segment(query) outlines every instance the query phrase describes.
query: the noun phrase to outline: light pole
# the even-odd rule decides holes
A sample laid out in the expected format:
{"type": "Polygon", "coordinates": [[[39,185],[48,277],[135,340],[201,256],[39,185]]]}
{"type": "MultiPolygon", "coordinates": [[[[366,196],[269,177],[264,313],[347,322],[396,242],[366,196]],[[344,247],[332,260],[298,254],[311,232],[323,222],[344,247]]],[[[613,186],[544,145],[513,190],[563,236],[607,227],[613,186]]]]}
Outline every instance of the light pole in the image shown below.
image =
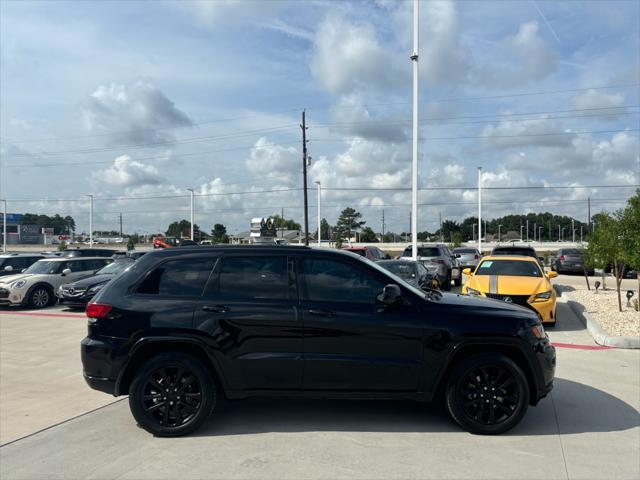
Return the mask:
{"type": "Polygon", "coordinates": [[[582,243],[583,239],[583,225],[580,225],[580,243],[582,243]]]}
{"type": "Polygon", "coordinates": [[[317,222],[318,228],[317,241],[317,245],[321,247],[321,181],[314,181],[317,185],[317,222]]]}
{"type": "Polygon", "coordinates": [[[478,172],[478,250],[481,254],[482,250],[481,249],[482,239],[482,219],[481,214],[482,216],[481,201],[481,192],[482,184],[481,186],[482,170],[482,166],[477,166],[478,172]]]}
{"type": "Polygon", "coordinates": [[[526,240],[528,243],[529,239],[529,222],[527,218],[526,223],[526,240]]]}
{"type": "Polygon", "coordinates": [[[191,187],[186,190],[190,192],[190,237],[193,242],[194,240],[194,191],[191,187]]]}
{"type": "Polygon", "coordinates": [[[574,219],[572,219],[572,243],[575,243],[575,234],[574,219]]]}
{"type": "Polygon", "coordinates": [[[418,184],[418,101],[419,85],[418,78],[419,70],[418,66],[419,48],[418,44],[419,24],[419,0],[414,0],[413,5],[413,52],[410,58],[413,65],[413,122],[412,167],[412,220],[411,224],[412,242],[412,260],[417,261],[417,226],[418,214],[417,210],[418,184]]]}
{"type": "Polygon", "coordinates": [[[476,232],[476,224],[474,224],[476,223],[472,224],[472,240],[475,241],[476,237],[475,230],[476,232]]]}
{"type": "Polygon", "coordinates": [[[522,224],[520,227],[520,241],[524,240],[523,239],[523,230],[524,226],[522,224]]]}
{"type": "Polygon", "coordinates": [[[501,230],[502,224],[499,224],[498,227],[498,243],[502,242],[501,241],[501,230]]]}
{"type": "Polygon", "coordinates": [[[2,199],[3,205],[3,253],[6,253],[7,237],[6,239],[7,231],[7,202],[5,198],[3,201],[2,199]]]}
{"type": "Polygon", "coordinates": [[[544,227],[540,226],[538,228],[538,241],[541,242],[541,233],[543,228],[544,227]]]}
{"type": "Polygon", "coordinates": [[[87,194],[87,197],[88,195],[90,201],[89,208],[89,248],[93,248],[93,195],[91,194],[87,194]]]}
{"type": "Polygon", "coordinates": [[[567,227],[562,227],[561,234],[561,239],[564,240],[564,232],[566,228],[567,227]]]}

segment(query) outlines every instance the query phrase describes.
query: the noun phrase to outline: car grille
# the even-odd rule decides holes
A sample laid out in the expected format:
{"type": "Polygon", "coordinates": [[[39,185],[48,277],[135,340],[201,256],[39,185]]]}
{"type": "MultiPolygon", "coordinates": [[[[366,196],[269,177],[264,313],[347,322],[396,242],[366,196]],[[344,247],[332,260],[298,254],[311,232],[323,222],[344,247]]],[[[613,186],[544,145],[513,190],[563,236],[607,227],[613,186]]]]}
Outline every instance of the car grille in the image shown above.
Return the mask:
{"type": "Polygon", "coordinates": [[[85,289],[64,288],[63,287],[62,292],[65,296],[70,296],[75,297],[80,296],[85,293],[85,289]]]}
{"type": "Polygon", "coordinates": [[[532,305],[527,302],[531,295],[512,295],[496,294],[486,293],[485,295],[489,298],[505,301],[508,303],[510,303],[526,307],[535,310],[532,305]]]}
{"type": "Polygon", "coordinates": [[[0,289],[0,299],[8,298],[10,293],[9,290],[5,289],[0,289]]]}

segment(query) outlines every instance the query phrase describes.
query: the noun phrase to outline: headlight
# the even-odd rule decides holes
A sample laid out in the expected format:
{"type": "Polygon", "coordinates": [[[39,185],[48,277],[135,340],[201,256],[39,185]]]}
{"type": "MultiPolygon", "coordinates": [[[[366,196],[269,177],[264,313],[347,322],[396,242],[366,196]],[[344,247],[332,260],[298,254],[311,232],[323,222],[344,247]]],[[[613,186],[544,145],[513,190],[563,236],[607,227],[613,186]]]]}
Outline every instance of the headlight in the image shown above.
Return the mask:
{"type": "Polygon", "coordinates": [[[478,296],[482,296],[481,292],[475,289],[468,287],[467,288],[467,294],[469,295],[478,296]]]}
{"type": "Polygon", "coordinates": [[[23,287],[26,283],[26,280],[19,280],[15,282],[14,282],[9,286],[12,288],[19,288],[23,287]]]}
{"type": "Polygon", "coordinates": [[[551,291],[547,291],[542,293],[536,294],[533,300],[535,302],[543,302],[549,300],[551,297],[552,293],[551,291]]]}
{"type": "Polygon", "coordinates": [[[100,284],[90,288],[87,292],[87,293],[94,294],[101,290],[104,286],[106,284],[100,284]]]}

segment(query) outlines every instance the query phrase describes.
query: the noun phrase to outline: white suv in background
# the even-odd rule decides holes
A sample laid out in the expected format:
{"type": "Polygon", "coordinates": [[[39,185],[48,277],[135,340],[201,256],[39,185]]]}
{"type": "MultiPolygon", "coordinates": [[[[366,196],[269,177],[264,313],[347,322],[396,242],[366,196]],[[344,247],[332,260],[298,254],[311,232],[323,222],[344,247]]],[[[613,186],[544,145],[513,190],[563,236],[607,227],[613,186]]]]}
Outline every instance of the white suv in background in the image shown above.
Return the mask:
{"type": "Polygon", "coordinates": [[[61,284],[76,281],[83,277],[90,275],[107,264],[113,262],[112,258],[96,257],[78,257],[74,258],[48,258],[37,261],[22,273],[0,277],[0,305],[26,305],[36,308],[43,308],[55,302],[55,293],[61,284]]]}

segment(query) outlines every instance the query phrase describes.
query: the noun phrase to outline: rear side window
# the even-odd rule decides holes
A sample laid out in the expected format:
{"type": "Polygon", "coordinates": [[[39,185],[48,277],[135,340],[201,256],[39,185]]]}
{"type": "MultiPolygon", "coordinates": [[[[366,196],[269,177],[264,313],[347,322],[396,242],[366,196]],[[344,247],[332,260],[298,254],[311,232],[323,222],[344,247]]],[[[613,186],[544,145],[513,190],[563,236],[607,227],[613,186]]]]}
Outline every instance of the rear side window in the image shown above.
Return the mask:
{"type": "Polygon", "coordinates": [[[215,264],[215,258],[193,258],[187,259],[171,260],[163,263],[156,268],[143,282],[138,289],[137,293],[162,295],[171,296],[200,296],[215,264]]]}
{"type": "Polygon", "coordinates": [[[280,300],[289,298],[289,276],[287,268],[287,256],[253,256],[251,257],[225,257],[219,276],[219,295],[222,299],[232,301],[280,300]]]}
{"type": "Polygon", "coordinates": [[[358,268],[348,264],[332,260],[316,259],[305,259],[303,264],[307,298],[312,301],[374,304],[377,295],[382,291],[384,284],[371,275],[358,268]]]}

